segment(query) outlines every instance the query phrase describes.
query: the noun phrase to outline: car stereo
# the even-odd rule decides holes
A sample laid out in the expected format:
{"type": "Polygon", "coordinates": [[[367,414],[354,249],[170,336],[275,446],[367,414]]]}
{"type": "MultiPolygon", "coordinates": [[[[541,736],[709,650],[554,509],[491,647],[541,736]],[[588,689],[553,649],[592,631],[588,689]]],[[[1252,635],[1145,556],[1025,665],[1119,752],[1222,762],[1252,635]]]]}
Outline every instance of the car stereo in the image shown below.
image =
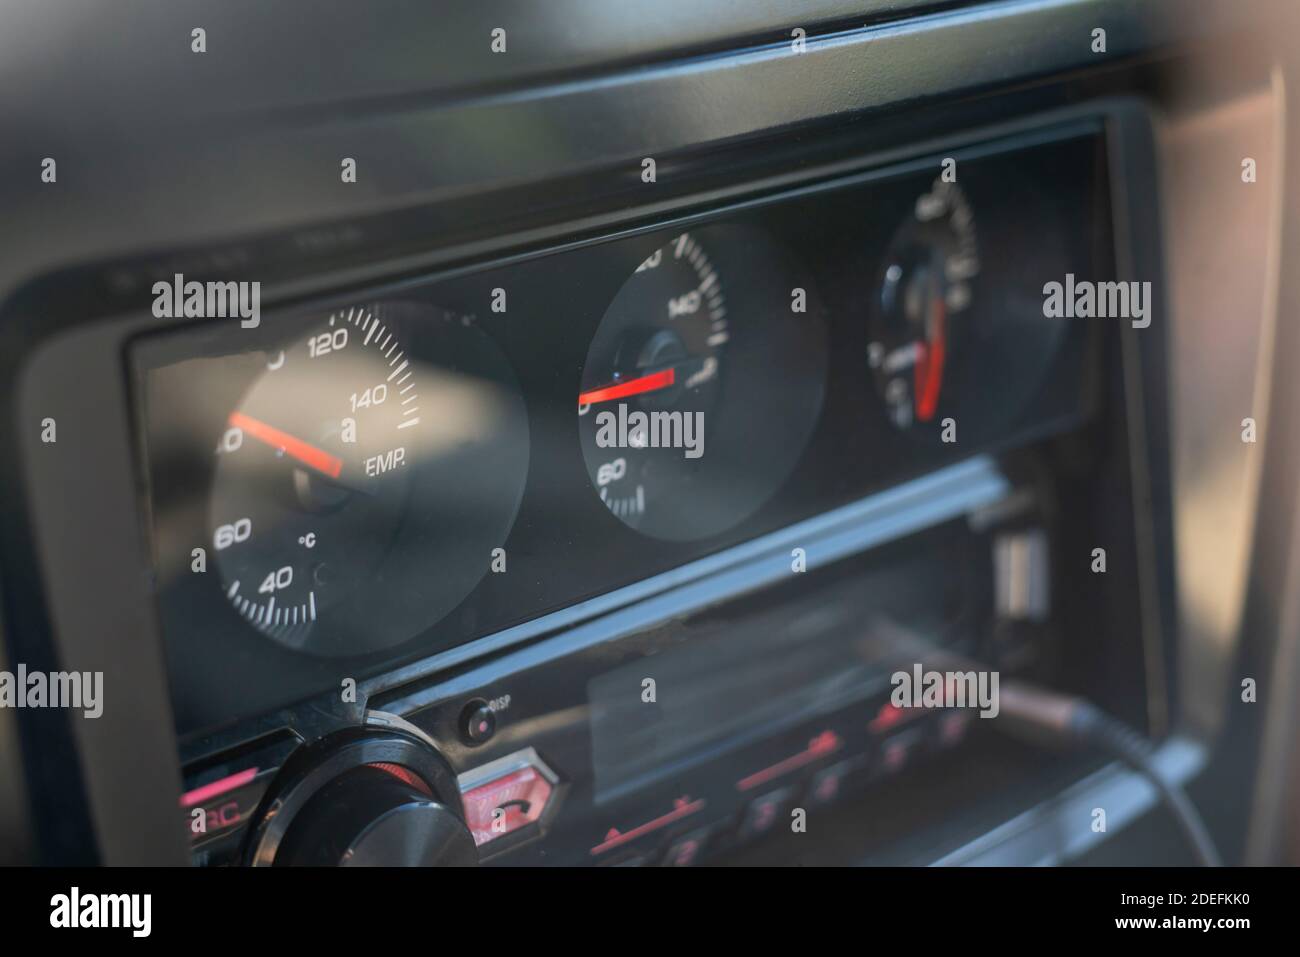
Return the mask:
{"type": "MultiPolygon", "coordinates": [[[[308,813],[315,800],[394,809],[371,793],[393,785],[398,809],[438,805],[449,820],[461,815],[481,861],[520,864],[691,864],[781,829],[806,827],[825,807],[966,740],[980,721],[978,710],[927,712],[891,703],[891,676],[920,663],[1012,659],[1014,671],[1043,665],[1053,657],[1047,535],[1032,496],[1021,496],[984,460],[944,475],[925,501],[880,502],[872,513],[841,516],[837,529],[806,530],[807,551],[825,553],[812,569],[801,569],[800,548],[769,542],[749,563],[701,577],[690,586],[695,599],[676,594],[677,616],[651,624],[656,597],[531,645],[429,687],[418,683],[370,696],[365,729],[309,746],[275,735],[192,775],[184,803],[189,821],[200,810],[205,826],[192,837],[197,859],[206,863],[288,863],[296,860],[294,848],[350,847],[362,822],[308,813]],[[879,548],[828,561],[843,538],[861,540],[893,522],[923,527],[879,548]],[[709,599],[736,576],[752,584],[720,602],[709,599]],[[1013,656],[1001,645],[1011,628],[1020,630],[1013,656]]],[[[437,845],[436,862],[453,862],[466,849],[437,845]]]]}

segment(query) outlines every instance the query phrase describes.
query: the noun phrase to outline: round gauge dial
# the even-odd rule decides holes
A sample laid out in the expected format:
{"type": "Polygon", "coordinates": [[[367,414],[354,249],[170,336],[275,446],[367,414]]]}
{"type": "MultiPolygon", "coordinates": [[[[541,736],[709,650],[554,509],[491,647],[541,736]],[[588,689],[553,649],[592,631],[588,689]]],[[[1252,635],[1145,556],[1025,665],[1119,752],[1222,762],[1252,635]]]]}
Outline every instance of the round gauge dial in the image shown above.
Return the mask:
{"type": "Polygon", "coordinates": [[[239,615],[268,636],[292,648],[328,654],[354,654],[400,641],[460,598],[487,569],[490,547],[501,542],[521,496],[524,470],[482,475],[503,457],[526,466],[526,442],[520,454],[499,448],[495,439],[509,440],[522,430],[522,404],[503,382],[483,377],[482,363],[494,364],[480,333],[445,316],[433,329],[402,321],[398,310],[355,307],[332,313],[291,343],[265,351],[265,367],[230,414],[215,449],[216,465],[209,503],[210,539],[226,600],[239,615]],[[454,369],[443,368],[408,351],[404,324],[412,335],[455,337],[463,361],[454,369]],[[478,553],[447,567],[448,551],[465,543],[453,513],[483,517],[485,527],[468,538],[478,553]],[[500,499],[483,496],[498,484],[506,486],[500,499]]]}
{"type": "Polygon", "coordinates": [[[588,362],[577,402],[587,460],[598,459],[593,477],[603,503],[619,518],[634,529],[691,479],[702,463],[703,424],[716,405],[728,334],[725,297],[719,277],[702,246],[685,232],[644,260],[610,307],[601,331],[601,352],[588,362]]]}
{"type": "Polygon", "coordinates": [[[728,225],[677,234],[640,261],[608,307],[590,346],[577,397],[580,440],[590,481],[604,506],[625,525],[656,538],[689,541],[728,528],[761,505],[794,466],[820,408],[825,375],[824,334],[818,309],[792,311],[791,289],[807,286],[783,251],[758,229],[728,225]],[[744,315],[744,323],[733,325],[732,314],[744,315]]]}
{"type": "Polygon", "coordinates": [[[950,362],[959,352],[963,337],[963,316],[972,303],[972,282],[981,270],[972,212],[960,188],[939,178],[914,204],[912,215],[902,224],[889,245],[880,286],[879,307],[869,333],[868,364],[894,424],[902,430],[936,423],[950,362]]]}
{"type": "Polygon", "coordinates": [[[228,426],[217,447],[217,476],[211,501],[213,524],[211,544],[218,557],[228,599],[254,626],[291,644],[355,588],[361,577],[355,571],[375,564],[387,548],[407,497],[421,418],[419,385],[413,368],[396,336],[368,310],[356,308],[330,315],[321,328],[273,356],[263,376],[228,418],[228,426]]]}
{"type": "Polygon", "coordinates": [[[876,278],[875,301],[867,321],[867,364],[888,418],[898,430],[923,441],[959,441],[964,444],[988,440],[1004,430],[1023,410],[1049,371],[1066,333],[1065,323],[1043,321],[1041,279],[1069,259],[1060,232],[1041,225],[1059,218],[1043,209],[1051,200],[1033,183],[1022,184],[1016,205],[1000,205],[996,215],[981,221],[977,238],[975,198],[983,195],[979,176],[970,176],[963,187],[937,178],[916,198],[890,240],[876,278]]]}

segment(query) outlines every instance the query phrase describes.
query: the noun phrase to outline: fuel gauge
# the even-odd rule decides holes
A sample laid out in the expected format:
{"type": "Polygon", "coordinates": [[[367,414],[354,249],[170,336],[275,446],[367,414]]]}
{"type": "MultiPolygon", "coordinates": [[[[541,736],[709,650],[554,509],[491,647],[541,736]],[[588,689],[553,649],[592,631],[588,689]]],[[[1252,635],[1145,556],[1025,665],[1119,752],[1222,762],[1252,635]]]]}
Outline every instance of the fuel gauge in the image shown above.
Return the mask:
{"type": "Polygon", "coordinates": [[[895,426],[904,430],[936,423],[950,364],[959,356],[964,337],[964,315],[973,304],[972,282],[981,270],[974,220],[968,201],[956,184],[937,179],[927,193],[918,197],[907,220],[899,227],[888,247],[879,288],[879,302],[870,324],[867,357],[874,381],[895,426]]]}

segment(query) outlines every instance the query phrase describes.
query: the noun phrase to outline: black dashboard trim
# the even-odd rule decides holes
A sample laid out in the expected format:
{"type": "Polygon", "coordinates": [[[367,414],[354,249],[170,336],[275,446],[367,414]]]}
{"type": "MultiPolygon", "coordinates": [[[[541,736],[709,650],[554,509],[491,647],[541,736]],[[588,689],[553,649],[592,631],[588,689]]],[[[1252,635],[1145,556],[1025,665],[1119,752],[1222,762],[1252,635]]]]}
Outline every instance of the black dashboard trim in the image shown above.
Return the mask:
{"type": "MultiPolygon", "coordinates": [[[[533,190],[559,176],[615,174],[639,185],[640,160],[738,144],[811,123],[847,123],[892,106],[924,104],[1071,71],[1105,66],[1219,31],[1230,34],[1243,28],[1236,5],[1214,4],[1194,18],[1182,15],[1177,0],[997,0],[810,39],[805,53],[793,54],[787,43],[607,74],[597,79],[537,86],[513,93],[384,110],[340,104],[324,118],[287,120],[273,133],[241,114],[160,122],[143,144],[124,131],[100,148],[96,162],[59,187],[63,202],[51,208],[48,192],[31,177],[15,177],[11,195],[0,194],[13,230],[29,238],[0,269],[0,297],[24,280],[58,266],[102,261],[105,255],[159,255],[153,268],[165,267],[180,250],[210,248],[215,236],[228,243],[226,255],[246,254],[241,238],[292,228],[301,250],[322,243],[357,256],[365,252],[361,237],[335,225],[524,186],[533,190]],[[466,135],[471,123],[492,129],[544,127],[547,149],[525,153],[466,135]],[[339,183],[337,157],[356,155],[390,158],[353,187],[339,183]],[[122,181],[150,183],[150,202],[123,209],[116,205],[122,181]],[[1090,32],[1099,25],[1110,31],[1106,53],[1091,53],[1090,32]],[[122,248],[121,216],[130,216],[132,244],[122,248]],[[256,164],[261,176],[244,176],[256,164]]],[[[336,262],[338,282],[363,282],[400,264],[389,258],[352,270],[336,262]]],[[[71,140],[45,135],[46,150],[77,147],[71,140]]],[[[415,255],[400,268],[429,268],[436,259],[415,255]]],[[[667,167],[656,191],[671,192],[676,171],[667,167]]],[[[130,273],[117,269],[115,280],[130,281],[130,273]]]]}

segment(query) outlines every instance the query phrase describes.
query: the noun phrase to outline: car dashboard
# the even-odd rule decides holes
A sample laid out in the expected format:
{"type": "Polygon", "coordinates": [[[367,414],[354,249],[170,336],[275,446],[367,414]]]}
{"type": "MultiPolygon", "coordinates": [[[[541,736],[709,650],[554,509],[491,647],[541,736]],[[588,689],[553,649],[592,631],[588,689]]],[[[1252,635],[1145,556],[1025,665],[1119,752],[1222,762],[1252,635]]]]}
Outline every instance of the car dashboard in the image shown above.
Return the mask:
{"type": "MultiPolygon", "coordinates": [[[[8,232],[31,237],[2,270],[0,373],[8,398],[0,428],[0,662],[11,672],[83,675],[85,707],[0,710],[0,759],[11,766],[0,830],[17,861],[222,867],[345,863],[534,866],[1186,863],[1190,859],[1143,774],[1099,750],[1048,748],[1004,730],[1020,686],[1084,699],[1149,741],[1156,774],[1191,793],[1230,863],[1286,860],[1294,589],[1287,590],[1295,461],[1279,429],[1295,388],[1269,372],[1289,333],[1274,318],[1293,280],[1279,266],[1288,49],[1267,37],[1280,8],[1204,3],[1204,17],[1180,17],[1177,4],[1097,0],[768,4],[666,3],[611,12],[572,1],[432,11],[410,4],[368,21],[345,4],[314,4],[301,50],[284,47],[290,11],[211,7],[154,13],[103,49],[115,90],[79,85],[72,35],[58,72],[15,50],[15,62],[72,122],[44,132],[34,107],[12,103],[13,127],[45,136],[21,165],[8,232]],[[1244,707],[1243,680],[1265,683],[1268,703],[1244,707]],[[963,693],[962,707],[933,706],[925,689],[963,693]],[[144,63],[131,56],[149,42],[168,52],[144,63]]],[[[25,36],[54,42],[60,25],[33,13],[25,36]]]]}

